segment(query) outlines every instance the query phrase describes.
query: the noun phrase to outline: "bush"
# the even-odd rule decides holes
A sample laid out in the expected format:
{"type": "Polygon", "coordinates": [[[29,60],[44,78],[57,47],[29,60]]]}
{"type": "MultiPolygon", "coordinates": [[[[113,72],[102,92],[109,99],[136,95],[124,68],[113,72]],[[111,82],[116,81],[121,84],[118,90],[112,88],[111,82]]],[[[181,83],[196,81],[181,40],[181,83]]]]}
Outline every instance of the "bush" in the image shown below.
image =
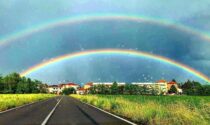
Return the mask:
{"type": "Polygon", "coordinates": [[[76,90],[73,88],[65,88],[62,92],[62,94],[67,95],[76,93],[76,90]]]}
{"type": "Polygon", "coordinates": [[[172,93],[177,93],[177,89],[173,84],[168,92],[171,94],[172,93]]]}

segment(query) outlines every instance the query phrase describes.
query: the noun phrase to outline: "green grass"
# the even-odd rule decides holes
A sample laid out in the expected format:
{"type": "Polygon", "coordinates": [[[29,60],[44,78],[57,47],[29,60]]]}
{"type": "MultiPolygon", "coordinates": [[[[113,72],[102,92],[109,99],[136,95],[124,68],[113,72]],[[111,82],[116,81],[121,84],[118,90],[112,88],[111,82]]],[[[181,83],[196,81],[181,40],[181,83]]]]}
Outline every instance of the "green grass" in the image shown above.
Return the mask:
{"type": "Polygon", "coordinates": [[[127,118],[135,122],[140,124],[173,125],[206,125],[210,123],[210,97],[192,96],[150,96],[130,95],[70,95],[82,101],[96,106],[100,108],[104,109],[113,113],[127,118]]]}
{"type": "Polygon", "coordinates": [[[12,108],[26,104],[42,100],[50,98],[56,95],[48,94],[0,94],[0,111],[2,111],[12,108]]]}

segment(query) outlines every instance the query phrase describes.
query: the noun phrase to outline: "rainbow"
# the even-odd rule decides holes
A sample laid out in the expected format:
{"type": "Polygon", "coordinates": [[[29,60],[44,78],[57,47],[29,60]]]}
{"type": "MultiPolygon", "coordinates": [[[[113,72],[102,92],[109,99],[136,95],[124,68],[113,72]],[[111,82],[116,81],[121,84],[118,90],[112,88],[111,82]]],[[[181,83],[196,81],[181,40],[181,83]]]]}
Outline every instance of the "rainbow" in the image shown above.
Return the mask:
{"type": "Polygon", "coordinates": [[[130,50],[118,49],[101,49],[97,50],[91,50],[74,53],[72,53],[60,56],[50,60],[44,62],[36,65],[32,67],[21,73],[21,76],[25,76],[49,65],[56,63],[61,62],[65,60],[68,60],[80,57],[91,55],[112,54],[111,55],[115,54],[128,55],[140,57],[151,59],[165,63],[175,66],[184,70],[194,75],[207,82],[210,82],[210,80],[207,76],[196,70],[190,67],[180,63],[164,57],[157,55],[152,54],[139,51],[130,50]]]}
{"type": "Polygon", "coordinates": [[[112,14],[96,14],[94,15],[84,15],[71,17],[58,19],[53,21],[46,22],[42,24],[36,25],[27,29],[20,31],[4,37],[5,38],[0,39],[0,46],[7,45],[8,45],[13,42],[18,40],[19,39],[23,38],[42,31],[56,27],[66,25],[72,25],[80,23],[89,21],[112,20],[121,20],[139,22],[145,22],[155,24],[172,28],[197,36],[202,39],[210,42],[210,36],[206,33],[200,31],[177,23],[173,23],[172,21],[168,20],[161,19],[155,18],[150,18],[143,16],[136,15],[132,15],[112,14]]]}

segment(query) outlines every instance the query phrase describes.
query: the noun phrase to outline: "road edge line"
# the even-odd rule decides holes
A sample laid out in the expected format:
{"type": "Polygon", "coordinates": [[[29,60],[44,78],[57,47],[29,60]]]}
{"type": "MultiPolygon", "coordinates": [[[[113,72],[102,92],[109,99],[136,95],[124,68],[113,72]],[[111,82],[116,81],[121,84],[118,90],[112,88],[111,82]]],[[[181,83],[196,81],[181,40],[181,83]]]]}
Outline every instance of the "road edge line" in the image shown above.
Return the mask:
{"type": "Polygon", "coordinates": [[[54,112],[57,107],[61,101],[63,97],[57,102],[57,104],[55,106],[47,116],[41,124],[42,125],[46,125],[48,121],[54,112]]]}
{"type": "Polygon", "coordinates": [[[137,125],[137,124],[130,121],[121,117],[111,113],[102,109],[90,104],[83,102],[80,100],[78,100],[84,104],[88,105],[103,112],[112,116],[126,122],[132,125],[137,125]]]}
{"type": "Polygon", "coordinates": [[[51,98],[50,98],[46,100],[37,101],[30,103],[18,106],[4,111],[1,111],[0,114],[1,114],[14,110],[16,110],[23,107],[31,105],[36,103],[43,102],[47,101],[53,98],[55,97],[53,97],[51,98]]]}

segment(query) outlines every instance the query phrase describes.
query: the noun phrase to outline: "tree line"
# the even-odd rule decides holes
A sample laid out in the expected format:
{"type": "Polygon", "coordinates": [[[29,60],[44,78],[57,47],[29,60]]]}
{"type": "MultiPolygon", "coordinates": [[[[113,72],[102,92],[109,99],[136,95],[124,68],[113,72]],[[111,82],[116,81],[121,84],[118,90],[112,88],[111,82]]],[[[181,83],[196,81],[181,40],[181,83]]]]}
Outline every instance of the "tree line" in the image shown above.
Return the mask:
{"type": "Polygon", "coordinates": [[[33,80],[29,78],[19,76],[21,75],[17,73],[12,73],[5,76],[1,76],[0,74],[0,93],[7,94],[12,93],[10,94],[19,93],[21,94],[26,93],[46,93],[47,91],[47,84],[43,84],[41,81],[37,80],[33,80]]]}
{"type": "MultiPolygon", "coordinates": [[[[164,93],[152,87],[147,87],[146,85],[140,86],[133,84],[127,84],[120,86],[118,86],[117,82],[115,82],[111,85],[113,86],[107,86],[103,84],[95,85],[94,86],[90,88],[89,93],[92,94],[113,94],[111,95],[120,94],[139,95],[163,95],[164,93]]],[[[195,81],[191,81],[189,80],[183,83],[177,83],[179,88],[181,88],[183,92],[183,94],[188,95],[194,95],[209,96],[210,94],[210,85],[203,85],[200,83],[195,81]]],[[[179,93],[178,93],[177,89],[173,84],[167,94],[175,93],[176,94],[181,94],[179,93]]],[[[173,80],[171,80],[175,82],[177,81],[173,80]]]]}
{"type": "Polygon", "coordinates": [[[90,89],[89,93],[92,94],[113,94],[111,95],[121,94],[138,95],[138,94],[141,95],[147,94],[156,95],[159,93],[156,89],[145,87],[147,86],[140,86],[132,84],[127,84],[118,86],[117,82],[115,82],[110,86],[112,87],[108,86],[107,86],[103,84],[95,85],[92,87],[90,89]]]}
{"type": "Polygon", "coordinates": [[[209,96],[210,94],[210,85],[204,84],[203,85],[200,83],[196,81],[191,81],[189,80],[183,83],[178,84],[181,89],[183,90],[183,94],[190,95],[194,95],[209,96]]]}

